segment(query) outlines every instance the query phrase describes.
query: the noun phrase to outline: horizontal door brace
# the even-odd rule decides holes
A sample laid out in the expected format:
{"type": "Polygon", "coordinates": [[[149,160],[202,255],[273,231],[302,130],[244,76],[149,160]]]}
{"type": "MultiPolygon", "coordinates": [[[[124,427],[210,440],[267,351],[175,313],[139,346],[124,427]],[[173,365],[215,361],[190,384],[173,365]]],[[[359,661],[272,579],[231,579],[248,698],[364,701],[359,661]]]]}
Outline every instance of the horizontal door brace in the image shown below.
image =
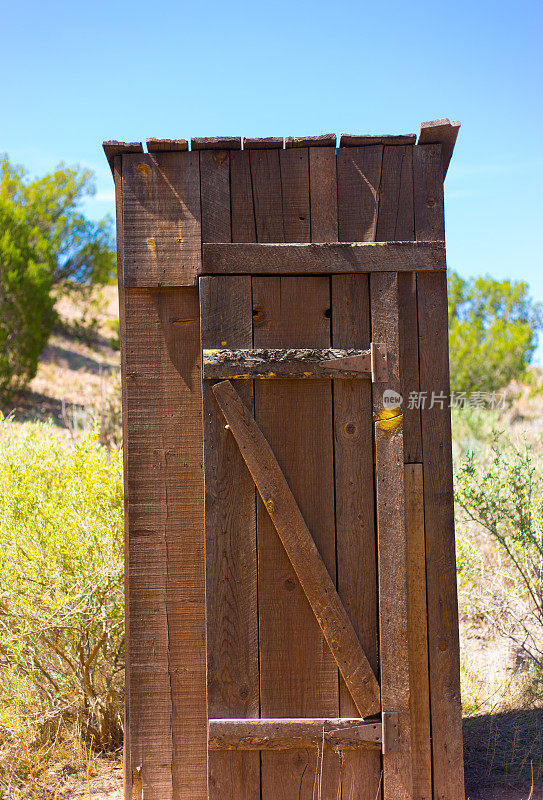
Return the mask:
{"type": "Polygon", "coordinates": [[[380,749],[384,754],[398,751],[398,715],[393,712],[383,712],[380,718],[365,720],[356,718],[272,719],[209,719],[209,751],[283,750],[312,747],[320,748],[324,744],[334,749],[350,750],[359,749],[380,749]]]}
{"type": "Polygon", "coordinates": [[[380,712],[380,687],[360,642],[283,473],[267,440],[229,380],[213,384],[212,389],[286,552],[329,647],[361,716],[368,716],[380,712]]]}
{"type": "Polygon", "coordinates": [[[395,241],[391,242],[291,243],[203,243],[203,265],[199,271],[200,275],[234,274],[300,275],[412,271],[437,271],[446,269],[445,243],[441,241],[395,241]]]}
{"type": "Polygon", "coordinates": [[[326,348],[326,349],[295,348],[283,349],[203,349],[203,379],[279,379],[283,378],[300,379],[332,378],[353,379],[370,379],[374,382],[384,382],[388,378],[386,345],[373,342],[368,350],[326,348]]]}

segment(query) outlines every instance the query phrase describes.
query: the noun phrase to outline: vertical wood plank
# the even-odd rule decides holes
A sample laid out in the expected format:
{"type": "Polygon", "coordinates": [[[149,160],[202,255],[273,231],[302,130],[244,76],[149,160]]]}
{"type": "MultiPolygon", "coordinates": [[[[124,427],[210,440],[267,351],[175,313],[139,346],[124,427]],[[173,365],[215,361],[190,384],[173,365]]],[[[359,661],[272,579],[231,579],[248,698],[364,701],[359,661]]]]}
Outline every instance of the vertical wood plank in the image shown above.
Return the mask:
{"type": "MultiPolygon", "coordinates": [[[[458,613],[457,606],[451,435],[449,401],[448,323],[446,275],[419,275],[417,281],[419,328],[420,391],[445,397],[430,408],[428,399],[421,414],[424,467],[424,500],[427,556],[426,563],[427,581],[430,687],[434,797],[440,800],[464,800],[459,654],[458,613]]],[[[414,166],[415,227],[417,241],[428,241],[444,238],[444,215],[441,150],[440,145],[419,145],[414,148],[414,166]]]]}
{"type": "MultiPolygon", "coordinates": [[[[223,419],[212,392],[212,382],[204,380],[203,389],[206,519],[207,626],[208,638],[208,710],[210,718],[253,718],[259,716],[258,634],[255,492],[253,483],[233,438],[225,428],[223,419]]],[[[200,278],[200,299],[203,348],[228,347],[250,348],[252,344],[252,319],[251,280],[249,276],[200,278]]],[[[259,755],[255,752],[214,752],[209,755],[210,800],[257,800],[260,796],[259,755]]],[[[236,388],[249,408],[253,405],[252,382],[237,381],[236,388]]]]}
{"type": "MultiPolygon", "coordinates": [[[[265,508],[259,499],[257,504],[261,675],[261,716],[312,716],[338,712],[338,671],[265,508]]],[[[264,387],[262,382],[255,383],[255,415],[277,456],[331,575],[335,580],[335,550],[331,390],[330,383],[308,381],[302,390],[294,381],[280,381],[264,387]],[[285,426],[285,419],[292,419],[291,425],[285,426]]],[[[254,346],[301,346],[305,343],[330,342],[330,301],[329,282],[327,278],[253,278],[254,346]]],[[[307,150],[302,148],[302,159],[280,161],[279,151],[250,151],[257,236],[258,241],[285,241],[287,236],[310,237],[309,171],[307,150]]],[[[262,753],[262,800],[312,800],[319,762],[313,751],[262,753]]],[[[323,768],[323,785],[326,793],[337,792],[337,760],[335,755],[323,768]]]]}
{"type": "Polygon", "coordinates": [[[364,147],[352,147],[340,148],[337,154],[339,237],[340,241],[359,241],[366,242],[375,241],[376,236],[378,203],[383,147],[382,145],[371,145],[364,147]]]}
{"type": "Polygon", "coordinates": [[[234,150],[230,152],[230,185],[232,242],[256,242],[255,218],[253,206],[253,194],[249,151],[234,150]]]}
{"type": "MultiPolygon", "coordinates": [[[[400,317],[400,367],[401,393],[404,399],[402,407],[403,414],[404,458],[406,462],[420,462],[422,458],[420,411],[415,404],[410,408],[409,397],[412,392],[419,392],[418,322],[417,318],[416,273],[398,273],[398,282],[400,317]]],[[[413,147],[409,145],[384,146],[379,195],[378,221],[376,237],[378,241],[410,241],[414,239],[413,163],[413,147]]]]}
{"type": "MultiPolygon", "coordinates": [[[[133,735],[130,712],[131,680],[130,625],[129,618],[130,606],[129,599],[130,595],[129,584],[130,573],[129,566],[129,529],[127,472],[128,432],[126,421],[126,401],[122,401],[122,422],[124,438],[123,453],[124,519],[124,573],[125,637],[125,690],[124,713],[123,768],[123,784],[125,796],[132,798],[131,740],[133,735]]],[[[123,242],[124,229],[123,222],[122,173],[122,155],[113,158],[113,174],[116,198],[116,240],[119,310],[119,325],[121,342],[125,342],[125,303],[123,257],[124,253],[123,242]]],[[[121,347],[121,376],[122,398],[126,397],[126,371],[125,348],[121,347]]]]}
{"type": "Polygon", "coordinates": [[[408,617],[411,705],[413,761],[413,800],[430,800],[432,796],[431,741],[428,662],[425,544],[423,485],[423,464],[405,464],[405,501],[408,577],[408,617]]]}
{"type": "Polygon", "coordinates": [[[279,150],[275,149],[268,150],[249,150],[256,235],[257,241],[263,243],[284,242],[283,215],[279,150]]]}
{"type": "Polygon", "coordinates": [[[308,148],[298,148],[297,149],[279,150],[281,177],[281,186],[283,217],[283,233],[285,242],[310,242],[310,205],[308,148]]]}
{"type": "Polygon", "coordinates": [[[323,242],[334,242],[338,240],[337,174],[335,147],[309,147],[309,154],[310,196],[311,216],[311,241],[316,243],[323,242]]]}
{"type": "MultiPolygon", "coordinates": [[[[412,764],[407,603],[407,557],[404,503],[403,438],[402,426],[382,428],[377,421],[375,427],[375,467],[376,473],[379,595],[379,640],[382,707],[384,711],[396,711],[399,716],[399,752],[384,754],[383,759],[383,800],[412,800],[412,764]]],[[[372,339],[386,344],[388,361],[388,382],[372,384],[374,414],[377,418],[384,408],[383,393],[389,389],[400,392],[398,278],[397,273],[370,274],[370,291],[372,339]]]]}
{"type": "MultiPolygon", "coordinates": [[[[266,510],[259,497],[257,508],[261,686],[261,714],[265,717],[315,717],[338,713],[338,670],[266,510]]],[[[331,577],[335,581],[335,544],[331,389],[328,381],[278,381],[255,381],[255,418],[269,442],[288,481],[331,577]]],[[[254,331],[254,347],[326,347],[330,341],[330,324],[326,313],[330,307],[329,277],[277,278],[253,278],[253,300],[256,313],[254,331]]],[[[312,800],[318,767],[315,750],[262,753],[262,800],[312,800]]],[[[336,797],[338,756],[327,751],[323,768],[323,796],[336,797]]]]}
{"type": "MultiPolygon", "coordinates": [[[[378,643],[371,641],[374,635],[377,640],[378,610],[376,535],[374,514],[373,441],[373,424],[371,388],[341,381],[334,384],[334,406],[336,461],[336,481],[341,480],[342,486],[336,485],[338,552],[338,579],[341,585],[341,572],[349,595],[346,600],[356,615],[352,621],[373,656],[378,663],[378,643]],[[369,572],[364,578],[364,599],[368,605],[362,609],[362,598],[353,594],[360,585],[350,583],[357,577],[352,573],[358,567],[357,558],[367,565],[369,572]],[[352,560],[349,549],[344,555],[340,544],[345,537],[350,535],[349,520],[343,513],[352,515],[350,522],[359,533],[362,515],[364,535],[356,543],[344,542],[344,546],[354,547],[352,560]],[[362,436],[371,426],[371,441],[359,450],[356,446],[356,435],[362,436]],[[353,495],[352,480],[360,482],[351,505],[344,506],[353,495]],[[350,441],[347,435],[353,420],[355,427],[354,439],[350,441]],[[371,479],[368,473],[367,454],[371,459],[371,479]]],[[[376,234],[379,190],[383,150],[381,144],[366,147],[340,148],[337,153],[338,228],[340,241],[373,241],[376,234]]],[[[333,319],[342,335],[371,341],[369,277],[361,276],[333,276],[333,319]],[[351,303],[349,292],[354,292],[351,303]]],[[[344,779],[347,789],[355,794],[359,790],[361,800],[381,797],[382,790],[381,759],[379,754],[367,753],[362,764],[362,754],[349,754],[344,779]]],[[[349,708],[349,699],[342,686],[341,702],[342,710],[349,708]]]]}
{"type": "Polygon", "coordinates": [[[130,696],[130,767],[145,798],[152,800],[207,800],[207,709],[206,686],[205,557],[203,502],[203,448],[201,424],[201,375],[198,295],[196,287],[173,290],[141,290],[124,292],[125,374],[124,394],[128,544],[130,696]]]}
{"type": "MultiPolygon", "coordinates": [[[[203,409],[206,504],[206,561],[208,625],[208,711],[210,718],[258,717],[259,707],[255,492],[253,483],[245,468],[239,452],[225,428],[209,381],[203,381],[203,409]]],[[[202,334],[202,347],[252,347],[252,309],[250,276],[200,278],[200,299],[202,334]]],[[[200,155],[202,202],[202,236],[204,241],[231,241],[231,214],[229,153],[225,151],[201,150],[200,155]]],[[[211,753],[209,759],[209,782],[210,800],[256,800],[260,797],[259,753],[234,753],[211,753]]],[[[252,384],[242,381],[238,388],[245,402],[252,408],[253,397],[252,384]]]]}
{"type": "Polygon", "coordinates": [[[203,150],[199,152],[200,166],[201,220],[202,242],[231,242],[229,151],[223,150],[203,150]]]}
{"type": "Polygon", "coordinates": [[[125,232],[124,247],[124,282],[126,288],[152,286],[172,287],[197,284],[197,271],[201,264],[201,220],[199,156],[198,152],[174,152],[123,155],[123,223],[125,232]]]}
{"type": "MultiPolygon", "coordinates": [[[[378,635],[376,545],[374,510],[373,431],[371,387],[370,382],[337,380],[333,384],[336,509],[338,591],[373,669],[378,673],[378,635]]],[[[332,277],[333,347],[368,348],[371,340],[368,275],[337,275],[332,277]]],[[[378,796],[381,777],[380,753],[371,751],[344,752],[342,779],[343,796],[356,797],[360,800],[374,800],[378,796]]],[[[340,717],[357,716],[356,708],[348,691],[341,679],[340,692],[340,717]]]]}
{"type": "MultiPolygon", "coordinates": [[[[399,328],[399,368],[402,403],[403,453],[404,461],[422,460],[420,410],[409,407],[409,394],[419,390],[419,372],[416,273],[397,273],[399,328]]],[[[424,590],[414,595],[419,602],[416,615],[408,602],[409,664],[412,724],[416,726],[413,730],[413,791],[417,800],[428,800],[431,794],[418,794],[419,789],[426,793],[431,767],[423,758],[429,754],[430,742],[429,719],[423,715],[428,706],[429,690],[427,660],[426,594],[424,590]]],[[[413,146],[384,146],[380,186],[377,237],[381,241],[414,239],[413,146]]],[[[420,534],[424,547],[424,518],[418,517],[415,498],[409,496],[408,491],[413,488],[410,484],[406,489],[405,536],[420,534]]],[[[407,588],[413,587],[413,571],[417,565],[409,560],[410,552],[406,551],[407,588]]],[[[370,280],[377,282],[373,275],[370,280]]],[[[383,434],[377,429],[378,436],[383,434]]]]}

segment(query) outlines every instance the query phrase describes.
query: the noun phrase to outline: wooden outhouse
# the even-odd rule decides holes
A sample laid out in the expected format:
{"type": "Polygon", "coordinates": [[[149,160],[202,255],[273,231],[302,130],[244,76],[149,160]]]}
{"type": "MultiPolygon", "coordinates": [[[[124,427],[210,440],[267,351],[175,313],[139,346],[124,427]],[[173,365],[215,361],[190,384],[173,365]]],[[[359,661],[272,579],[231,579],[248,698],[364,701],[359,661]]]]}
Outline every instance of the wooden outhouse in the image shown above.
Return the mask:
{"type": "Polygon", "coordinates": [[[281,139],[198,138],[188,141],[148,139],[146,154],[141,144],[104,143],[116,187],[121,334],[126,512],[126,688],[125,797],[134,800],[460,800],[464,798],[452,482],[443,183],[460,124],[441,120],[422,124],[419,136],[342,136],[337,148],[335,135],[281,139]]]}

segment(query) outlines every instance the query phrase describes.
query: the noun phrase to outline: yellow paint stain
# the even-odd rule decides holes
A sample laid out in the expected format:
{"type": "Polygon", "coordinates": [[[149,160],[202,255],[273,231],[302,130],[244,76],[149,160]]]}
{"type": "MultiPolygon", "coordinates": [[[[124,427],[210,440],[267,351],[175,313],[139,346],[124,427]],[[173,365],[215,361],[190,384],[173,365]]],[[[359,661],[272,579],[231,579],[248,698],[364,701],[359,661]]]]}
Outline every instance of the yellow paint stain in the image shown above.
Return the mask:
{"type": "Polygon", "coordinates": [[[222,347],[226,346],[227,342],[226,341],[222,341],[221,344],[221,346],[224,346],[222,347]]]}
{"type": "Polygon", "coordinates": [[[380,429],[386,431],[392,431],[398,428],[402,423],[403,419],[403,415],[400,408],[387,409],[383,409],[375,418],[375,422],[380,429]]]}
{"type": "Polygon", "coordinates": [[[272,499],[268,499],[265,503],[267,509],[270,516],[272,516],[274,512],[274,503],[272,499]]]}
{"type": "Polygon", "coordinates": [[[151,251],[156,252],[156,242],[154,238],[150,238],[147,240],[147,244],[151,251]]]}
{"type": "Polygon", "coordinates": [[[151,170],[148,164],[144,163],[139,163],[138,165],[137,163],[137,168],[143,175],[148,176],[150,175],[151,170]]]}

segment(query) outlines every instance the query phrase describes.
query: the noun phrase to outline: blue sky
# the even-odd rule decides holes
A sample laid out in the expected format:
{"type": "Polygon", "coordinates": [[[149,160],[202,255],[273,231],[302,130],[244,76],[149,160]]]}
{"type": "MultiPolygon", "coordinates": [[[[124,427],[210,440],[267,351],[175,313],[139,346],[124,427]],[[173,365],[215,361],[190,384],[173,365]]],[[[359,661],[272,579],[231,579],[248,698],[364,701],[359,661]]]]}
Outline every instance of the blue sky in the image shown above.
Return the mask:
{"type": "Polygon", "coordinates": [[[0,149],[34,173],[50,170],[60,161],[88,166],[96,171],[98,193],[86,208],[93,218],[113,211],[112,179],[100,146],[103,139],[142,140],[149,136],[177,138],[206,135],[301,135],[327,132],[372,133],[418,132],[420,121],[443,117],[461,120],[462,128],[445,185],[449,266],[466,276],[486,273],[528,281],[534,298],[543,302],[543,116],[542,93],[543,6],[537,2],[476,2],[360,3],[282,2],[269,3],[163,2],[156,6],[147,2],[10,2],[2,3],[0,149]]]}

